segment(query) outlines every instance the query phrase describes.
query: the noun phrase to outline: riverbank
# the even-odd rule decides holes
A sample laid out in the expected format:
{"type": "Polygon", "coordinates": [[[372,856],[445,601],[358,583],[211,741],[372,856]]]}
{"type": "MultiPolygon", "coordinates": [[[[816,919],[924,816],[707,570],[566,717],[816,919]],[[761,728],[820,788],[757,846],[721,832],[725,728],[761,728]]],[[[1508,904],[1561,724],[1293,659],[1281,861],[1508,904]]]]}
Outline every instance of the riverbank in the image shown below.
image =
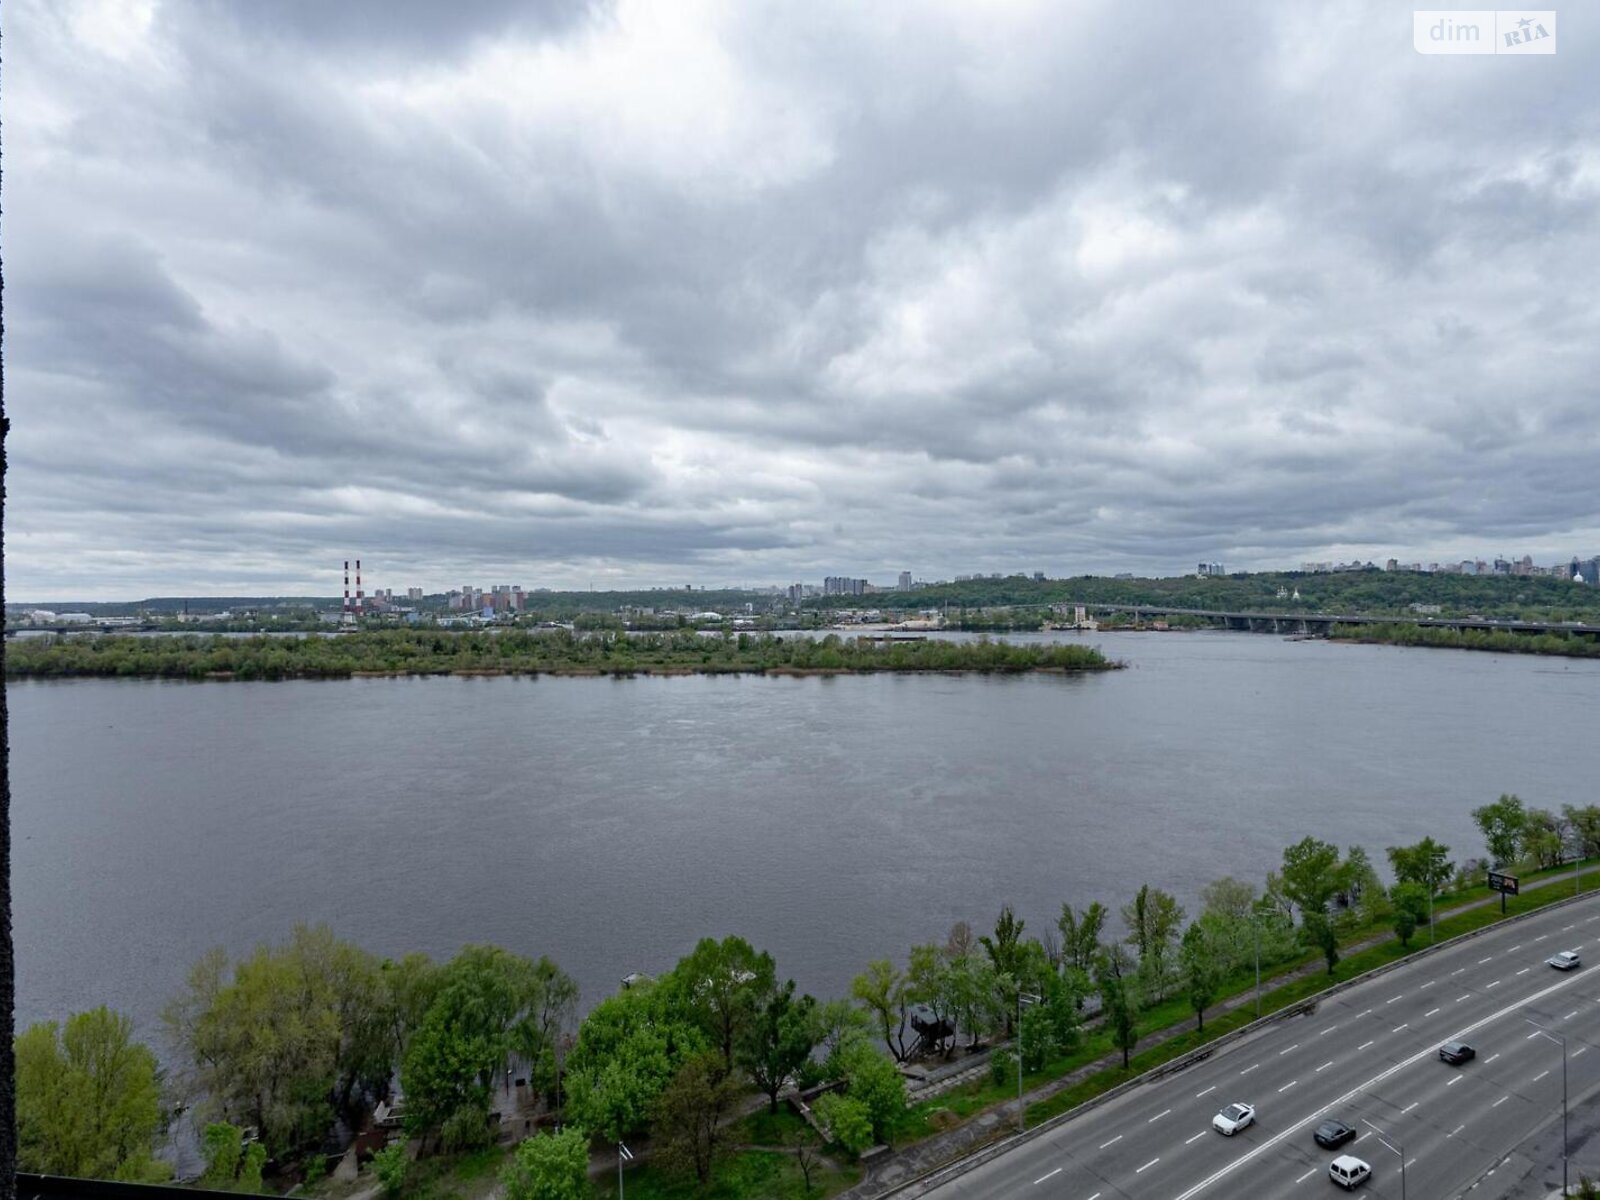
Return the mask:
{"type": "Polygon", "coordinates": [[[1600,658],[1600,640],[1576,634],[1526,634],[1507,631],[1461,630],[1404,623],[1352,626],[1333,626],[1326,635],[1329,640],[1349,643],[1411,646],[1473,650],[1501,653],[1587,658],[1600,658]]]}
{"type": "Polygon", "coordinates": [[[27,640],[7,647],[6,675],[13,679],[112,678],[214,680],[329,679],[425,675],[629,677],[639,675],[743,674],[796,676],[889,673],[1074,673],[1117,669],[1123,665],[1082,644],[1014,644],[1003,641],[960,642],[861,638],[781,638],[743,633],[716,638],[689,631],[655,634],[579,634],[569,631],[491,631],[382,630],[357,632],[334,638],[231,638],[195,636],[157,640],[115,635],[27,640]]]}

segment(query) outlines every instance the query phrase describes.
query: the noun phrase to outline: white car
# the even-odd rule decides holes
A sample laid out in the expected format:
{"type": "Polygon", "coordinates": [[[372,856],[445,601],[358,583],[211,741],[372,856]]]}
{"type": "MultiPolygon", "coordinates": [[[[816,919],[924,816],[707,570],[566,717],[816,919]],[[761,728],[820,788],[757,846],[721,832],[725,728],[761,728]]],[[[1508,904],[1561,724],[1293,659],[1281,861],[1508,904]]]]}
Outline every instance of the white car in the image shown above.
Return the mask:
{"type": "Polygon", "coordinates": [[[1578,952],[1574,950],[1564,950],[1556,953],[1546,960],[1547,964],[1559,970],[1570,970],[1576,968],[1581,964],[1578,952]]]}
{"type": "Polygon", "coordinates": [[[1235,1103],[1226,1107],[1213,1118],[1213,1128],[1226,1136],[1231,1136],[1253,1124],[1255,1120],[1255,1106],[1241,1103],[1235,1103]]]}
{"type": "Polygon", "coordinates": [[[1369,1163],[1350,1155],[1342,1155],[1334,1160],[1329,1166],[1329,1175],[1332,1180],[1348,1191],[1358,1186],[1371,1176],[1372,1172],[1369,1163]]]}

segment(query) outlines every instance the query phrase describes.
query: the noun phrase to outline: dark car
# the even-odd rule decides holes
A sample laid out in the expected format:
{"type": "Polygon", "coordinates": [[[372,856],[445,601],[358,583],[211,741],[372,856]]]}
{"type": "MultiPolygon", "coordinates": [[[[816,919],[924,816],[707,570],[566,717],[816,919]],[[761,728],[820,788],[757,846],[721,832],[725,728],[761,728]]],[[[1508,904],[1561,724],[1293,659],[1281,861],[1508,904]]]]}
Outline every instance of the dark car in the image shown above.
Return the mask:
{"type": "Polygon", "coordinates": [[[1475,1050],[1470,1046],[1461,1042],[1451,1041],[1444,1044],[1440,1047],[1439,1056],[1445,1062],[1458,1065],[1475,1058],[1475,1050]]]}
{"type": "Polygon", "coordinates": [[[1314,1139],[1318,1145],[1328,1149],[1335,1149],[1354,1139],[1357,1135],[1357,1131],[1339,1119],[1329,1119],[1318,1126],[1314,1132],[1314,1139]]]}

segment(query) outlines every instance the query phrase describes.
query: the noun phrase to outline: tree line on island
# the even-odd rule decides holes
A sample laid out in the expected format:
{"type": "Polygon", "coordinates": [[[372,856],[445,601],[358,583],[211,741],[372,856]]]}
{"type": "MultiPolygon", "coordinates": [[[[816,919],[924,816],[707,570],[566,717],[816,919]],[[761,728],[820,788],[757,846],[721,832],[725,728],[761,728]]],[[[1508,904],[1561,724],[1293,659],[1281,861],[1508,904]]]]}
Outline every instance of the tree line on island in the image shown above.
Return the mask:
{"type": "Polygon", "coordinates": [[[513,629],[465,632],[422,629],[369,630],[328,637],[143,637],[99,635],[8,642],[5,673],[16,678],[98,677],[269,680],[293,678],[341,678],[364,674],[563,674],[624,676],[647,673],[851,673],[945,671],[977,672],[1092,671],[1118,667],[1094,648],[1079,644],[1013,644],[985,639],[970,641],[775,636],[744,633],[708,636],[694,632],[636,633],[513,629]]]}
{"type": "MultiPolygon", "coordinates": [[[[1488,866],[1551,867],[1600,854],[1600,806],[1542,810],[1507,795],[1472,812],[1490,856],[1457,864],[1433,837],[1385,852],[1395,883],[1384,886],[1367,852],[1307,837],[1287,848],[1262,887],[1228,876],[1203,887],[1194,919],[1171,893],[1145,884],[1120,909],[1121,933],[1104,903],[1069,904],[1036,936],[1008,905],[985,934],[958,921],[943,939],[912,945],[903,961],[871,961],[843,997],[820,1002],[780,976],[774,957],[736,936],[702,940],[666,974],[637,978],[581,1016],[577,984],[549,958],[528,959],[496,946],[469,946],[442,964],[418,953],[384,960],[318,926],[298,926],[281,945],[263,945],[236,961],[217,948],[198,960],[162,1017],[175,1061],[169,1078],[125,1016],[100,1008],[32,1026],[15,1039],[19,1161],[25,1171],[148,1182],[171,1176],[157,1152],[175,1102],[192,1103],[204,1114],[204,1185],[243,1191],[316,1176],[324,1167],[323,1146],[336,1120],[358,1128],[380,1100],[403,1096],[404,1129],[424,1156],[488,1146],[498,1135],[490,1110],[500,1085],[515,1072],[540,1099],[541,1131],[519,1143],[502,1176],[510,1200],[584,1194],[591,1145],[646,1137],[660,1167],[705,1186],[730,1144],[732,1120],[758,1097],[774,1113],[784,1089],[827,1086],[812,1107],[835,1150],[850,1156],[899,1136],[908,1106],[903,1064],[917,1058],[937,1062],[988,1044],[997,1082],[1021,1067],[1036,1074],[1074,1052],[1096,1019],[1125,1064],[1158,1013],[1180,1001],[1203,1029],[1206,1012],[1263,968],[1321,955],[1331,975],[1343,944],[1387,927],[1408,944],[1438,896],[1480,886],[1488,866]]],[[[414,1164],[400,1141],[377,1153],[373,1170],[389,1194],[403,1193],[414,1164]]],[[[800,1135],[792,1146],[809,1179],[817,1143],[800,1135]]]]}

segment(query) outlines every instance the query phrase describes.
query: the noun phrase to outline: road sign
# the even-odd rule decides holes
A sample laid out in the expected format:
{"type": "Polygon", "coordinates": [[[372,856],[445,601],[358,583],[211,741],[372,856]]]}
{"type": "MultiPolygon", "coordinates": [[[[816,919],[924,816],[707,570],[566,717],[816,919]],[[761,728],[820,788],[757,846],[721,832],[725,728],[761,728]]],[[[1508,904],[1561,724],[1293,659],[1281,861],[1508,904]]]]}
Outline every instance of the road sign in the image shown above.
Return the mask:
{"type": "Polygon", "coordinates": [[[1514,895],[1518,894],[1518,877],[1507,873],[1490,871],[1487,878],[1487,885],[1490,890],[1505,894],[1514,895]]]}

